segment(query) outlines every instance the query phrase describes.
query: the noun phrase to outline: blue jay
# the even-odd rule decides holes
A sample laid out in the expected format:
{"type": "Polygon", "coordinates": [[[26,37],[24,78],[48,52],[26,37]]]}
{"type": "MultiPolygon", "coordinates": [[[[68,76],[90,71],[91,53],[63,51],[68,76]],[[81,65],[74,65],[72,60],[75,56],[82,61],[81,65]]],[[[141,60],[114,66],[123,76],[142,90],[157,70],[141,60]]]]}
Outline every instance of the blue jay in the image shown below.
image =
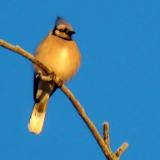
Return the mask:
{"type": "MultiPolygon", "coordinates": [[[[79,68],[81,59],[80,56],[80,52],[75,41],[72,39],[72,35],[75,33],[71,25],[64,20],[63,18],[59,17],[57,17],[54,28],[47,36],[39,45],[35,53],[35,57],[45,65],[52,71],[56,74],[59,79],[61,79],[64,83],[70,80],[75,74],[79,68]]],[[[49,82],[43,81],[39,78],[36,75],[40,72],[44,73],[43,72],[39,67],[35,65],[34,67],[35,71],[34,82],[34,99],[35,103],[33,109],[28,126],[30,132],[37,134],[41,133],[44,123],[47,107],[48,101],[51,96],[55,91],[57,87],[53,82],[49,82]]]]}

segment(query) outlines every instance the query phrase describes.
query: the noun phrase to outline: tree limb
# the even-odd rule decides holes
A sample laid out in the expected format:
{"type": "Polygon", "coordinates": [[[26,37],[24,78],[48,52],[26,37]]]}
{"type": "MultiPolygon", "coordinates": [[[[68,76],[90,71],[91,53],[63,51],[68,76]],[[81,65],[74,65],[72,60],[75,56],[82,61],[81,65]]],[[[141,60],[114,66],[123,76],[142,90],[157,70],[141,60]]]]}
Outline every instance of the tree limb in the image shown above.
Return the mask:
{"type": "Polygon", "coordinates": [[[45,76],[41,74],[39,75],[43,81],[48,81],[52,80],[61,90],[69,99],[80,116],[91,132],[98,144],[102,150],[105,156],[108,160],[119,160],[123,152],[127,149],[128,145],[128,143],[124,143],[114,154],[110,148],[109,135],[109,127],[108,123],[104,123],[103,128],[103,132],[104,136],[102,139],[102,137],[96,128],[94,124],[87,115],[84,109],[81,105],[79,101],[75,98],[73,94],[62,82],[56,75],[47,68],[44,64],[39,61],[32,55],[28,52],[24,50],[24,49],[17,45],[15,46],[3,40],[0,40],[0,46],[12,51],[24,57],[29,60],[33,63],[38,66],[44,71],[47,76],[45,76]]]}

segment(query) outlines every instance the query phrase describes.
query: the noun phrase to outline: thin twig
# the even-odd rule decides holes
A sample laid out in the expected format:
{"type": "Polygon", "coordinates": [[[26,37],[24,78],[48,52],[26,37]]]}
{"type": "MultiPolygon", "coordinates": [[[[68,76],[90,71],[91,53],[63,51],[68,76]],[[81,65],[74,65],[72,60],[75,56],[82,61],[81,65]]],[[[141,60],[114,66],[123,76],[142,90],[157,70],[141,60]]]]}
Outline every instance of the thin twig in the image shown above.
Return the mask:
{"type": "Polygon", "coordinates": [[[128,147],[128,143],[124,142],[126,143],[124,143],[119,147],[115,153],[116,156],[119,157],[123,154],[123,153],[128,147]]]}
{"type": "MultiPolygon", "coordinates": [[[[106,141],[107,140],[109,144],[109,134],[105,141],[100,134],[96,128],[94,124],[87,115],[85,111],[79,102],[74,96],[70,90],[63,84],[62,85],[62,81],[59,80],[58,77],[53,76],[53,78],[51,78],[51,75],[55,75],[56,74],[52,73],[51,72],[44,64],[39,61],[32,55],[28,52],[24,50],[24,49],[17,45],[16,46],[12,45],[7,42],[3,40],[0,40],[0,46],[10,50],[23,56],[42,69],[49,77],[50,78],[44,77],[44,80],[50,80],[52,79],[55,83],[61,90],[69,99],[77,111],[80,116],[83,120],[90,130],[92,134],[96,140],[98,144],[101,148],[106,158],[110,160],[119,160],[120,155],[123,153],[126,148],[126,147],[123,146],[119,148],[115,154],[111,151],[110,147],[108,147],[108,144],[106,146],[106,141]]],[[[107,131],[108,132],[108,128],[107,130],[105,129],[107,131]]],[[[110,133],[106,133],[108,134],[110,133]]]]}
{"type": "Polygon", "coordinates": [[[103,136],[105,144],[109,147],[110,147],[109,144],[110,146],[109,135],[109,123],[108,122],[104,122],[103,127],[103,136]]]}

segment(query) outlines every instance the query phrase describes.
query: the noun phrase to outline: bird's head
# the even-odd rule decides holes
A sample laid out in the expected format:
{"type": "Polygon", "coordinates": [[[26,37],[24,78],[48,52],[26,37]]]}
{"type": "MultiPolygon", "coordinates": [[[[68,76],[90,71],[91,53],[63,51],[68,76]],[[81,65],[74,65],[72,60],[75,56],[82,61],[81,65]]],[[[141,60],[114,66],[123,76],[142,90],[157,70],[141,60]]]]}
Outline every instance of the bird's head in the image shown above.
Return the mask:
{"type": "Polygon", "coordinates": [[[52,32],[52,34],[64,39],[71,40],[72,40],[72,35],[75,33],[71,25],[64,20],[63,18],[59,17],[57,17],[55,24],[55,26],[52,32]]]}

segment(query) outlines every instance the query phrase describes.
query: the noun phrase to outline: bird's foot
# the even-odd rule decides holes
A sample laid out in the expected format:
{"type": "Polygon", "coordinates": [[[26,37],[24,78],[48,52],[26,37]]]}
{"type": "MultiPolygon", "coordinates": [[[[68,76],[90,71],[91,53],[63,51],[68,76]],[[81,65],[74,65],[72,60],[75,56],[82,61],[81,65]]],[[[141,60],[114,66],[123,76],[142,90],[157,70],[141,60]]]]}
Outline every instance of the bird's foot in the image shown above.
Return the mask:
{"type": "Polygon", "coordinates": [[[36,75],[36,78],[39,78],[43,81],[49,82],[54,81],[56,83],[58,87],[61,87],[62,86],[64,82],[54,73],[50,73],[49,75],[42,75],[44,74],[40,71],[38,71],[36,75]]]}
{"type": "Polygon", "coordinates": [[[64,82],[57,76],[56,75],[53,77],[55,82],[56,82],[57,86],[60,87],[62,86],[64,82]]]}
{"type": "Polygon", "coordinates": [[[58,83],[58,87],[60,87],[65,83],[60,79],[59,78],[57,85],[58,83]]]}
{"type": "Polygon", "coordinates": [[[52,81],[53,78],[52,77],[54,76],[50,75],[43,75],[42,71],[38,71],[36,75],[36,78],[39,78],[43,81],[49,82],[52,81]]]}
{"type": "Polygon", "coordinates": [[[42,75],[42,71],[38,71],[36,74],[36,78],[41,78],[43,74],[42,75]]]}

